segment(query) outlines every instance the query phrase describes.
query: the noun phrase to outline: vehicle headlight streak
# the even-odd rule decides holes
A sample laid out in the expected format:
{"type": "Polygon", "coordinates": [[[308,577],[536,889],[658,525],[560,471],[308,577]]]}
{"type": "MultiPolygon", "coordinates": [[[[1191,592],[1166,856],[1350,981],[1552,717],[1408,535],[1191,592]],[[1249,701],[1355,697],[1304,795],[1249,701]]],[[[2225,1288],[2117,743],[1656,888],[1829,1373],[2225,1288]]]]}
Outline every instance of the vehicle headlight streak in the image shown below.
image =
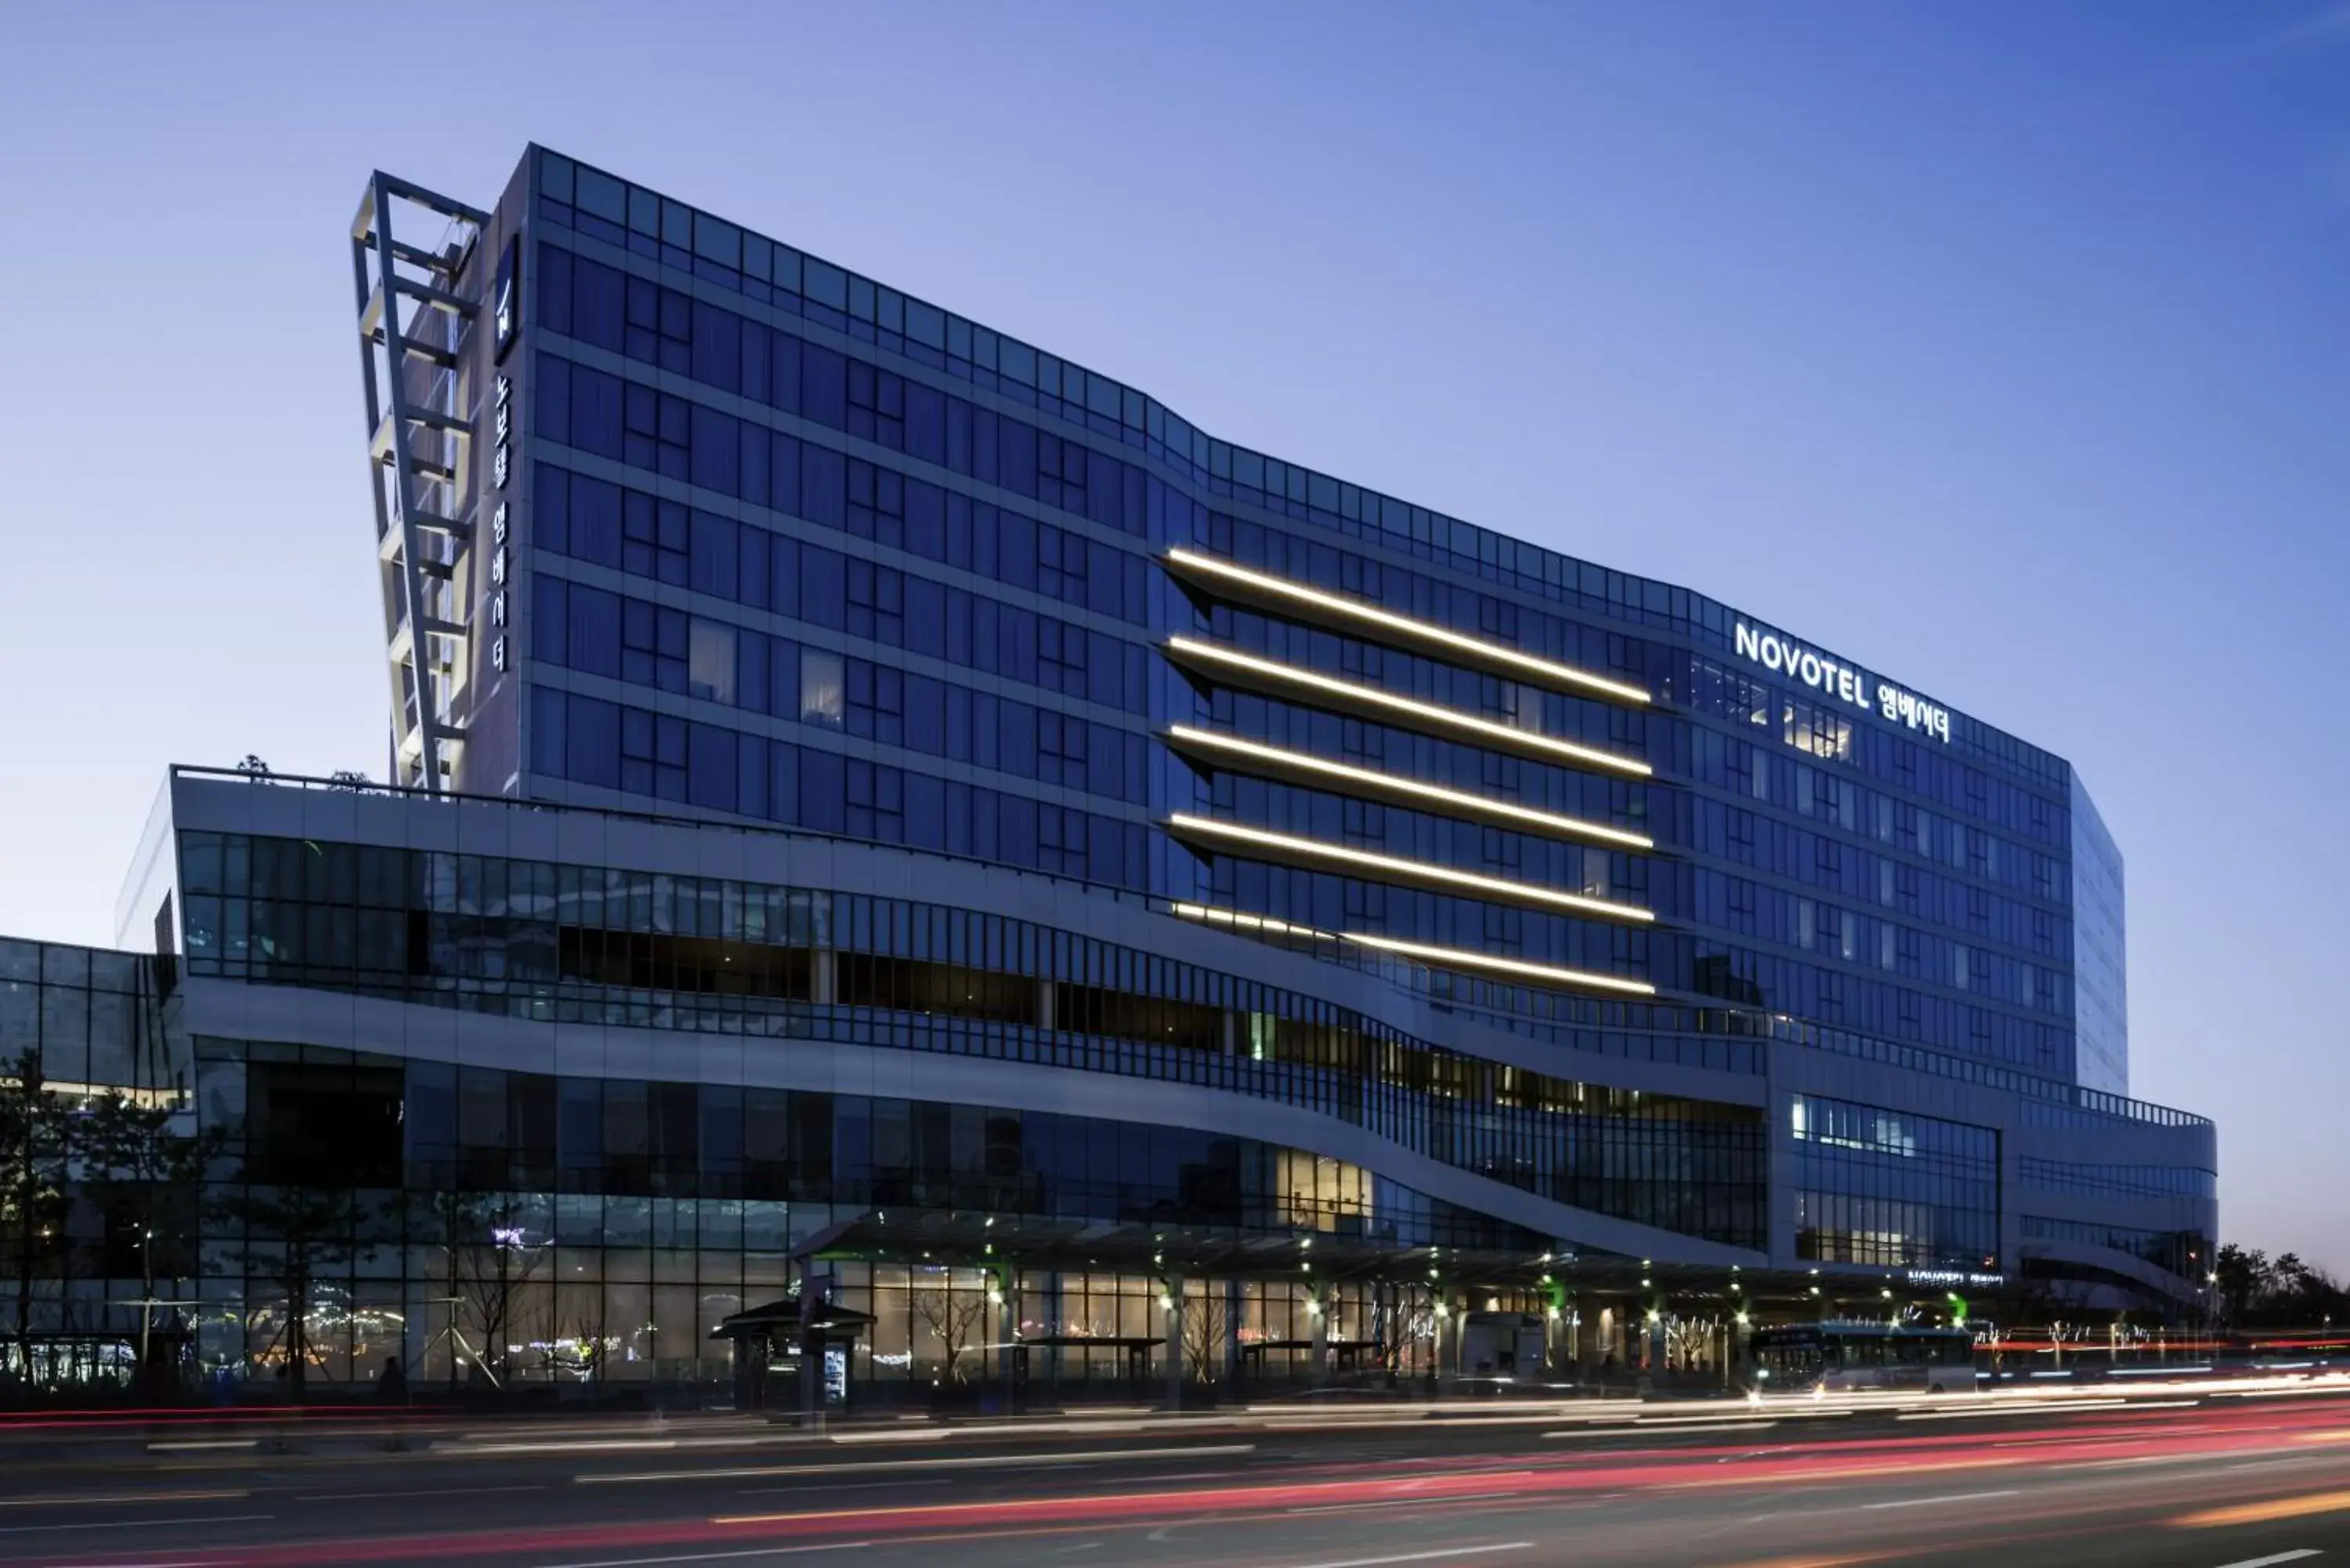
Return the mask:
{"type": "Polygon", "coordinates": [[[1264,745],[1226,733],[1175,724],[1167,733],[1184,743],[1409,796],[1461,812],[1518,823],[1561,836],[1593,840],[1645,852],[1654,848],[1654,841],[1646,836],[1580,819],[1534,810],[1510,803],[1382,773],[1310,754],[1264,745]]]}
{"type": "Polygon", "coordinates": [[[1652,701],[1645,690],[1397,614],[1364,602],[1246,568],[1232,562],[1179,546],[1167,551],[1166,562],[1179,568],[1212,575],[1254,590],[1340,616],[1399,635],[1461,652],[1586,693],[1595,694],[1634,705],[1646,706],[1652,701]]]}
{"type": "Polygon", "coordinates": [[[1653,922],[1654,912],[1644,908],[1459,870],[1449,867],[1396,857],[1186,814],[1177,814],[1167,819],[1170,829],[1365,868],[1396,877],[1431,881],[1492,897],[1638,923],[1653,922]]]}
{"type": "Polygon", "coordinates": [[[1503,745],[1643,778],[1650,776],[1654,770],[1644,762],[1490,721],[1368,687],[1332,678],[1180,635],[1165,644],[1170,653],[1222,664],[1299,687],[1477,734],[1503,745]]]}
{"type": "Polygon", "coordinates": [[[1656,995],[1656,987],[1645,981],[1414,942],[1364,933],[1329,933],[1274,919],[1190,903],[1176,903],[1172,909],[1177,916],[1207,923],[1312,940],[1347,942],[1441,967],[1490,971],[1497,974],[1644,997],[1656,995]]]}

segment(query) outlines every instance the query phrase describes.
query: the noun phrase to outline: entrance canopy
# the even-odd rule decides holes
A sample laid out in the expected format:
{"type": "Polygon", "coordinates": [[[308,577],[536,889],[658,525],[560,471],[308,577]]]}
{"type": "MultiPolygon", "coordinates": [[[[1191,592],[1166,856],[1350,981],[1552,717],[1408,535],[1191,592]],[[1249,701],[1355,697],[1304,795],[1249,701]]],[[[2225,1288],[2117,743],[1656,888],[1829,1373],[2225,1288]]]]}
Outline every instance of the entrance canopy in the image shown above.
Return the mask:
{"type": "Polygon", "coordinates": [[[1414,1245],[1336,1231],[1262,1232],[1169,1222],[1066,1220],[965,1210],[877,1209],[815,1233],[795,1250],[797,1262],[857,1261],[920,1266],[1111,1272],[1157,1277],[1367,1283],[1492,1293],[1520,1292],[1565,1297],[1586,1293],[1667,1300],[1683,1309],[1711,1301],[1725,1311],[1768,1304],[1778,1315],[1818,1316],[1833,1306],[1891,1300],[1906,1303],[1943,1298],[1942,1286],[1911,1283],[1903,1271],[1825,1264],[1817,1269],[1770,1270],[1687,1264],[1560,1248],[1549,1252],[1414,1245]]]}
{"type": "Polygon", "coordinates": [[[871,1314],[829,1302],[818,1303],[814,1324],[804,1323],[801,1301],[795,1295],[727,1316],[712,1332],[709,1338],[731,1340],[764,1339],[774,1345],[795,1343],[805,1326],[819,1331],[827,1344],[852,1344],[877,1321],[871,1314]]]}

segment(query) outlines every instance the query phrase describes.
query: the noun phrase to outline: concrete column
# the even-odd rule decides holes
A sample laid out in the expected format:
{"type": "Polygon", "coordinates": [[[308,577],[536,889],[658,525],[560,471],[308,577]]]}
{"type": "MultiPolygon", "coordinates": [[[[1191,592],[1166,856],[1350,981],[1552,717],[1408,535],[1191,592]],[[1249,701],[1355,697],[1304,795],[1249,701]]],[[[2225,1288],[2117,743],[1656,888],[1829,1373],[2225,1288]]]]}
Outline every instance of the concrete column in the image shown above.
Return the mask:
{"type": "Polygon", "coordinates": [[[1241,1333],[1244,1306],[1242,1283],[1237,1278],[1226,1280],[1224,1287],[1224,1334],[1222,1375],[1224,1393],[1227,1397],[1236,1397],[1242,1366],[1241,1333]]]}
{"type": "MultiPolygon", "coordinates": [[[[1063,1278],[1057,1271],[1048,1275],[1040,1307],[1040,1319],[1047,1333],[1057,1336],[1066,1333],[1064,1310],[1063,1278]]],[[[1039,1376],[1047,1376],[1055,1386],[1055,1398],[1059,1398],[1058,1386],[1064,1368],[1063,1359],[1065,1353],[1059,1346],[1047,1350],[1048,1365],[1041,1367],[1032,1362],[1030,1369],[1032,1379],[1039,1376]]]]}
{"type": "Polygon", "coordinates": [[[1018,1323],[1017,1269],[1009,1265],[1000,1265],[990,1271],[990,1288],[999,1295],[993,1315],[995,1332],[997,1376],[1003,1392],[1003,1410],[1006,1415],[1014,1413],[1017,1406],[1015,1374],[1017,1354],[1014,1343],[1018,1323]]]}
{"type": "Polygon", "coordinates": [[[1055,1028],[1056,998],[1055,981],[1039,980],[1036,986],[1037,1001],[1036,1024],[1042,1029],[1050,1030],[1055,1028]]]}
{"type": "Polygon", "coordinates": [[[1329,1373],[1328,1331],[1332,1305],[1325,1297],[1324,1290],[1317,1283],[1310,1299],[1309,1320],[1311,1347],[1309,1366],[1310,1383],[1318,1388],[1327,1383],[1329,1373]]]}
{"type": "Polygon", "coordinates": [[[811,1001],[819,1004],[833,1004],[837,997],[836,952],[829,949],[818,949],[812,953],[811,1001]]]}
{"type": "Polygon", "coordinates": [[[1183,1278],[1178,1274],[1164,1277],[1162,1287],[1165,1296],[1172,1304],[1162,1312],[1165,1319],[1166,1408],[1180,1411],[1182,1404],[1184,1365],[1182,1327],[1185,1303],[1183,1278]]]}
{"type": "Polygon", "coordinates": [[[823,1307],[824,1283],[815,1272],[812,1258],[800,1261],[801,1273],[798,1376],[800,1426],[806,1428],[821,1429],[824,1420],[823,1389],[825,1374],[823,1334],[816,1325],[823,1307]]]}

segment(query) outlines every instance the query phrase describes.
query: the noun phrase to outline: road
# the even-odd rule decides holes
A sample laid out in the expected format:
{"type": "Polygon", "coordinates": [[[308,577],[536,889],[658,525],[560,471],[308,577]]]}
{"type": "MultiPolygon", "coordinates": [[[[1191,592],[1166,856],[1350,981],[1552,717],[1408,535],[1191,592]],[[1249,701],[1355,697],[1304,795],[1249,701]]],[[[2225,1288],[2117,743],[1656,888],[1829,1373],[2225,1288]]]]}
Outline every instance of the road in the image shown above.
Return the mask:
{"type": "Polygon", "coordinates": [[[0,1563],[103,1568],[328,1568],[334,1564],[431,1563],[436,1568],[756,1568],[838,1558],[845,1568],[952,1561],[961,1568],[1235,1565],[1239,1568],[1535,1568],[1541,1564],[1824,1568],[1830,1564],[2169,1565],[2217,1568],[2350,1562],[2350,1385],[2286,1384],[2251,1389],[2179,1387],[1845,1403],[1342,1407],[1176,1418],[1139,1413],[976,1430],[904,1422],[812,1436],[750,1421],[706,1420],[456,1428],[376,1419],[307,1429],[286,1453],[270,1430],[164,1428],[94,1446],[47,1447],[0,1422],[0,1563]]]}

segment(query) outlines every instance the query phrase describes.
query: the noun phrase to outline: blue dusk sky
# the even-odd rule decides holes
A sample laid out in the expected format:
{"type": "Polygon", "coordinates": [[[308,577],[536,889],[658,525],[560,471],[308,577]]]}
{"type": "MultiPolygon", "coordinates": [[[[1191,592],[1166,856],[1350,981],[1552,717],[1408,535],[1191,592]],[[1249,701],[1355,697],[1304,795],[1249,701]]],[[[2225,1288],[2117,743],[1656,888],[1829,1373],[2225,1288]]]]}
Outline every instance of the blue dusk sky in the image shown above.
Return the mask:
{"type": "Polygon", "coordinates": [[[2134,1092],[2220,1117],[2226,1234],[2350,1268],[2343,1016],[2327,999],[2345,963],[2344,582],[2350,577],[2350,9],[2326,0],[2264,4],[1060,5],[16,5],[0,27],[0,295],[9,308],[0,388],[1,932],[104,943],[117,886],[166,763],[265,756],[279,772],[384,771],[387,696],[345,233],[374,167],[486,205],[532,139],[758,228],[1140,387],[1216,434],[1567,552],[1699,588],[2072,759],[2127,856],[2134,1092]]]}

